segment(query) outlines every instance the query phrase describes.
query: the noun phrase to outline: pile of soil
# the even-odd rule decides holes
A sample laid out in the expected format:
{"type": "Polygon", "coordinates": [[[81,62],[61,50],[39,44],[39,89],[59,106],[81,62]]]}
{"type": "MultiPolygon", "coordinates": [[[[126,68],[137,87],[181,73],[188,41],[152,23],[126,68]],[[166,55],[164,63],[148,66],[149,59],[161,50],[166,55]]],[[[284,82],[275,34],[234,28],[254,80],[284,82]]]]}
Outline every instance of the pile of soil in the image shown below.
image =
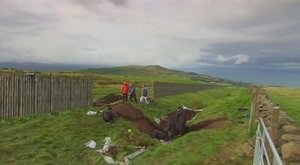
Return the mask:
{"type": "Polygon", "coordinates": [[[109,104],[120,100],[121,96],[119,95],[114,94],[111,94],[107,95],[100,99],[95,102],[94,103],[94,107],[97,107],[109,104]]]}
{"type": "Polygon", "coordinates": [[[144,133],[151,134],[151,131],[156,128],[158,127],[150,121],[150,120],[143,116],[143,114],[138,110],[134,108],[131,104],[127,103],[120,103],[122,104],[117,104],[113,106],[112,105],[112,109],[117,115],[122,117],[134,123],[134,124],[140,131],[144,133]]]}
{"type": "Polygon", "coordinates": [[[212,120],[208,120],[200,122],[189,127],[188,126],[189,132],[194,131],[196,131],[202,129],[211,129],[220,128],[224,127],[225,123],[226,120],[228,120],[224,117],[220,117],[222,118],[217,118],[212,120]]]}

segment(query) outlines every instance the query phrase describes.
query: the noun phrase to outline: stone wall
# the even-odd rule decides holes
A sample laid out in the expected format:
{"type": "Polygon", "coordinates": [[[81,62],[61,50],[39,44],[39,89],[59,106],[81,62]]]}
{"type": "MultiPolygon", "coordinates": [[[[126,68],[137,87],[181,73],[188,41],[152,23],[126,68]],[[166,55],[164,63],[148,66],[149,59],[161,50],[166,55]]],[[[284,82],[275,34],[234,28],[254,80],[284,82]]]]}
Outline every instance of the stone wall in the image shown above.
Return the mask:
{"type": "Polygon", "coordinates": [[[284,162],[284,164],[300,164],[300,129],[295,127],[294,120],[290,117],[284,112],[280,110],[280,107],[271,102],[267,95],[265,91],[256,87],[252,87],[253,101],[253,107],[255,118],[256,120],[260,117],[263,118],[265,123],[269,130],[271,136],[274,142],[276,147],[284,162]]]}

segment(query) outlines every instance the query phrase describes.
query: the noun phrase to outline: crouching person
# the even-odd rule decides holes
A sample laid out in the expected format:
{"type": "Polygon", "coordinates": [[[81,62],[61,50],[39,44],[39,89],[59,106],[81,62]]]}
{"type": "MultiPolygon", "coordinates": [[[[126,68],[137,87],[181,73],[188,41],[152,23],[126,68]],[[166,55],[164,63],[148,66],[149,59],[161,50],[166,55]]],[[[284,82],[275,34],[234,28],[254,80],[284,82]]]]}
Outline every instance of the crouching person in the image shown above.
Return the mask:
{"type": "Polygon", "coordinates": [[[187,130],[186,125],[187,119],[187,115],[188,111],[183,109],[180,107],[179,106],[177,113],[177,126],[179,135],[181,136],[185,134],[187,130]]]}
{"type": "Polygon", "coordinates": [[[178,134],[177,127],[177,115],[173,115],[175,116],[171,116],[168,120],[167,122],[167,126],[166,130],[168,133],[168,137],[170,140],[174,139],[177,135],[178,134]]]}
{"type": "Polygon", "coordinates": [[[105,122],[109,122],[113,123],[115,120],[115,116],[114,112],[113,112],[111,107],[109,105],[107,110],[103,112],[102,117],[105,122]]]}
{"type": "Polygon", "coordinates": [[[169,140],[167,132],[157,129],[153,129],[155,130],[152,130],[151,135],[152,137],[160,140],[168,141],[169,140]]]}

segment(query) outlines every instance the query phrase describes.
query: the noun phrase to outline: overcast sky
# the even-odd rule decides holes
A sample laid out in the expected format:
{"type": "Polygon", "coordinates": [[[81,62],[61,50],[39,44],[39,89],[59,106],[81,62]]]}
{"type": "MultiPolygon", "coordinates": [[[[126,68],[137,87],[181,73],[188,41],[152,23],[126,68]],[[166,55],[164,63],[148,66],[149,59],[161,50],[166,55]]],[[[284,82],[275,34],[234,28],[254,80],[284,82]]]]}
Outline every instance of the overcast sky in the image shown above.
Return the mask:
{"type": "Polygon", "coordinates": [[[236,68],[243,69],[256,68],[292,70],[300,70],[300,0],[185,0],[63,0],[59,1],[53,0],[0,0],[0,62],[14,61],[23,62],[66,63],[108,65],[126,65],[131,64],[145,65],[154,64],[174,68],[236,68]]]}

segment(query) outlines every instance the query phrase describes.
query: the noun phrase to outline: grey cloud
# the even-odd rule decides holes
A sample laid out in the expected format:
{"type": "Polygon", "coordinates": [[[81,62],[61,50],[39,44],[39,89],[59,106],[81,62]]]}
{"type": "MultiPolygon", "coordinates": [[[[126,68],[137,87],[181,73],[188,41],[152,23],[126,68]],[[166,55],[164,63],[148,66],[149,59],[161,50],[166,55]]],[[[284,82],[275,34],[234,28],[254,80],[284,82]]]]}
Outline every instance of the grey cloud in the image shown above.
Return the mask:
{"type": "Polygon", "coordinates": [[[226,57],[229,57],[233,55],[240,54],[248,54],[253,64],[251,65],[260,66],[267,66],[265,65],[271,66],[277,63],[281,63],[300,62],[300,56],[298,55],[300,51],[300,40],[291,40],[289,41],[273,41],[251,42],[242,42],[222,43],[218,43],[212,44],[205,50],[207,54],[209,54],[208,58],[205,60],[211,63],[216,63],[215,59],[217,59],[218,55],[222,54],[226,57]]]}
{"type": "Polygon", "coordinates": [[[242,4],[248,6],[242,14],[237,14],[233,16],[235,17],[230,18],[217,22],[217,25],[221,25],[222,29],[227,27],[231,29],[248,30],[254,28],[261,28],[265,26],[272,28],[272,25],[288,23],[293,22],[300,19],[300,1],[296,0],[288,0],[284,1],[276,0],[264,0],[260,1],[243,1],[242,4]]]}
{"type": "Polygon", "coordinates": [[[104,2],[108,2],[112,4],[117,7],[124,7],[128,5],[129,0],[73,0],[76,2],[82,5],[89,10],[96,11],[101,11],[100,6],[101,8],[101,4],[102,6],[104,2]]]}
{"type": "Polygon", "coordinates": [[[35,35],[40,31],[46,28],[50,28],[49,26],[52,24],[56,23],[59,21],[56,17],[48,15],[41,15],[36,13],[23,10],[17,9],[5,9],[0,11],[0,23],[1,21],[0,27],[0,31],[1,33],[5,33],[13,36],[14,35],[24,34],[29,35],[35,35]]]}
{"type": "Polygon", "coordinates": [[[22,61],[29,62],[29,58],[25,58],[29,55],[33,53],[33,50],[21,48],[18,48],[10,46],[5,46],[2,44],[1,43],[3,43],[4,42],[0,40],[0,61],[2,62],[11,61],[22,61]]]}
{"type": "Polygon", "coordinates": [[[171,58],[173,66],[187,65],[215,65],[228,67],[234,63],[238,63],[242,66],[252,66],[267,65],[272,66],[276,63],[285,62],[283,63],[299,62],[300,28],[300,0],[288,0],[284,1],[276,0],[226,1],[217,1],[195,0],[178,1],[168,0],[164,1],[156,0],[71,0],[63,1],[59,3],[48,0],[41,1],[29,0],[25,1],[9,0],[0,0],[0,42],[10,46],[0,46],[0,59],[8,59],[7,53],[11,55],[10,59],[30,58],[44,60],[44,62],[57,61],[108,63],[112,62],[123,65],[130,64],[149,64],[156,63],[168,66],[171,58]],[[226,61],[220,65],[217,59],[220,54],[227,58],[243,54],[249,56],[249,59],[232,60],[227,65],[226,61]],[[128,58],[119,60],[125,54],[128,58]],[[111,56],[113,60],[108,60],[107,56],[111,56]],[[27,52],[27,56],[22,52],[27,52]]]}
{"type": "Polygon", "coordinates": [[[107,0],[116,6],[127,6],[129,0],[107,0]]]}

